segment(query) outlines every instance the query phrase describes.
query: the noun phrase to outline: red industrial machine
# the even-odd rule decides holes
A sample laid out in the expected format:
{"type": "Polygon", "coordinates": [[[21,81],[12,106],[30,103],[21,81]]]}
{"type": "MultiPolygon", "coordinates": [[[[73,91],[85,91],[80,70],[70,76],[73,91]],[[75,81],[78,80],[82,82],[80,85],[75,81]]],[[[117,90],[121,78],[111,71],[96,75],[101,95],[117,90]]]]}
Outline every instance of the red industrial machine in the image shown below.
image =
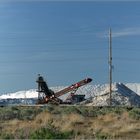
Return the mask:
{"type": "Polygon", "coordinates": [[[44,104],[48,103],[61,104],[65,103],[72,104],[74,102],[78,102],[82,101],[85,95],[75,95],[75,93],[78,89],[78,88],[87,84],[91,82],[92,80],[91,78],[87,78],[76,83],[55,93],[50,89],[48,87],[47,83],[45,82],[43,77],[42,77],[39,73],[38,78],[36,82],[38,83],[38,103],[36,104],[44,104]],[[57,98],[67,93],[69,93],[70,91],[70,97],[69,95],[65,102],[63,101],[59,98],[57,98]]]}

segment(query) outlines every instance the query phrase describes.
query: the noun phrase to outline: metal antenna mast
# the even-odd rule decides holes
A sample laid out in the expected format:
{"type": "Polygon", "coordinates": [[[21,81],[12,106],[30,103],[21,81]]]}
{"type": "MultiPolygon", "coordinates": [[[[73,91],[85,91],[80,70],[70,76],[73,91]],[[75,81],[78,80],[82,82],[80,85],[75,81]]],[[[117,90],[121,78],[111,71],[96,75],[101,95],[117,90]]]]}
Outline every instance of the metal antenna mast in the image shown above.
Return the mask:
{"type": "Polygon", "coordinates": [[[112,103],[112,38],[111,27],[109,30],[109,91],[110,95],[109,93],[110,97],[110,102],[109,102],[111,107],[112,103]]]}

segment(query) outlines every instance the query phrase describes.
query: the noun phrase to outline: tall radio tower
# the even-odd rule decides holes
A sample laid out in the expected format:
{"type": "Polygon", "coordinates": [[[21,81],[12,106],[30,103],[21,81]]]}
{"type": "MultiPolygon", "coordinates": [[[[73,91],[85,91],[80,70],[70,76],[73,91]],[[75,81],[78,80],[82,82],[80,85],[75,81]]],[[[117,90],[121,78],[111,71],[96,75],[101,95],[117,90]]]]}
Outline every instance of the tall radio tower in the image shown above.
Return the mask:
{"type": "Polygon", "coordinates": [[[109,94],[110,98],[109,103],[110,107],[112,104],[112,38],[111,27],[109,30],[109,94]]]}

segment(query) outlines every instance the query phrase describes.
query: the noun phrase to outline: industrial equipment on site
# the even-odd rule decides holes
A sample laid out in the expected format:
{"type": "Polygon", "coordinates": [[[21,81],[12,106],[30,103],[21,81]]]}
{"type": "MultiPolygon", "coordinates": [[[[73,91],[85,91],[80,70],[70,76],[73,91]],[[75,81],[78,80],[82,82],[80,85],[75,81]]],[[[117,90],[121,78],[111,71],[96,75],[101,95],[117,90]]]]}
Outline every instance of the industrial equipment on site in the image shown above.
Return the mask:
{"type": "Polygon", "coordinates": [[[80,102],[84,100],[85,100],[85,95],[77,95],[75,94],[79,87],[83,86],[91,82],[92,80],[91,78],[87,78],[76,83],[57,92],[55,92],[48,88],[48,86],[46,82],[43,77],[42,77],[39,73],[38,78],[36,82],[38,83],[38,100],[37,104],[45,104],[49,103],[58,104],[72,104],[80,102]],[[62,101],[59,97],[67,93],[70,93],[66,100],[64,101],[62,101]]]}

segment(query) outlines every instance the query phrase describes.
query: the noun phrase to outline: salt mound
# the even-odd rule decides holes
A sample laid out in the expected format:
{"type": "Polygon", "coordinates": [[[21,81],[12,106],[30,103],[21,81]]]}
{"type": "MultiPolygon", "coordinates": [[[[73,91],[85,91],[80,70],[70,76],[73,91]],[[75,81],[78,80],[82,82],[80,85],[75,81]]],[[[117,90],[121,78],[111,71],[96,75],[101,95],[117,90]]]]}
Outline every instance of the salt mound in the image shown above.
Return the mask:
{"type": "MultiPolygon", "coordinates": [[[[120,105],[121,106],[140,106],[140,96],[136,93],[123,84],[121,83],[115,83],[117,84],[113,84],[112,89],[111,100],[111,104],[114,106],[120,105]]],[[[86,102],[84,103],[88,106],[109,106],[110,104],[110,103],[109,86],[106,86],[103,91],[99,93],[101,94],[97,94],[89,100],[90,103],[86,103],[86,102]]]]}

